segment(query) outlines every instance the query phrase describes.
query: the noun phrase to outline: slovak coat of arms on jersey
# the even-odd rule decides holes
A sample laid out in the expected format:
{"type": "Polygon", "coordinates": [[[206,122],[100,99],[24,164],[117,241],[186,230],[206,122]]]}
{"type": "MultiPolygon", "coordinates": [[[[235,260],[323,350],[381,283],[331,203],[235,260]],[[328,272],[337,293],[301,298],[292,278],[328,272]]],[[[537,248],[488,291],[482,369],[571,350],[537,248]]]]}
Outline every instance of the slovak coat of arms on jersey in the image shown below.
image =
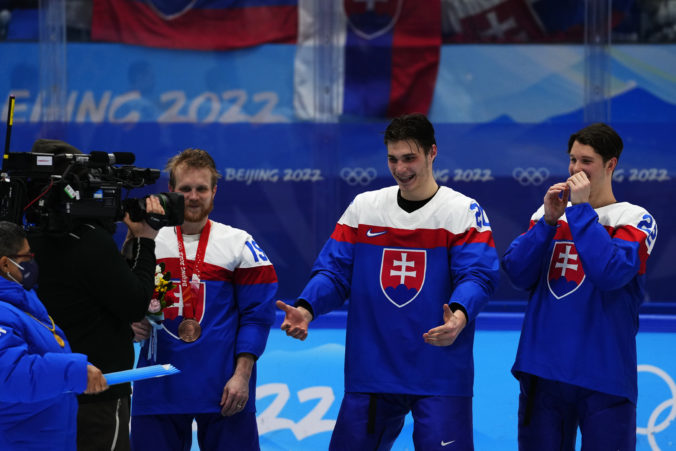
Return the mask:
{"type": "Polygon", "coordinates": [[[414,300],[420,292],[423,286],[425,280],[426,266],[426,250],[398,249],[383,249],[382,260],[380,271],[380,280],[381,288],[387,299],[399,308],[403,307],[414,300]]]}
{"type": "Polygon", "coordinates": [[[583,282],[586,276],[583,269],[581,260],[577,251],[575,245],[572,241],[561,241],[555,243],[550,261],[547,283],[550,291],[558,300],[574,292],[583,282]]]}

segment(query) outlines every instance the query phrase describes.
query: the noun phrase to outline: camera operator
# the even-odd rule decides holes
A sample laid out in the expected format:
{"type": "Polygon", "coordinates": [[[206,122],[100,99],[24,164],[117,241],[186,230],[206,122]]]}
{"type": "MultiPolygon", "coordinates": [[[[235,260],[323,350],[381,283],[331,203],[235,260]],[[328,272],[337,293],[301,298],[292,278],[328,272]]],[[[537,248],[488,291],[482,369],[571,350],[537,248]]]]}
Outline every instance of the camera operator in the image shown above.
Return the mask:
{"type": "MultiPolygon", "coordinates": [[[[33,233],[28,239],[41,269],[38,281],[38,293],[50,314],[64,331],[74,352],[86,354],[90,362],[105,373],[133,368],[135,356],[131,323],[143,319],[154,288],[156,231],[145,222],[132,222],[126,213],[124,221],[128,227],[127,244],[131,249],[129,261],[120,253],[113,238],[115,223],[111,220],[92,218],[78,220],[70,233],[60,235],[33,233]]],[[[96,395],[80,395],[78,399],[77,448],[81,450],[107,449],[118,450],[129,450],[129,424],[131,387],[128,383],[111,386],[106,392],[96,395]]],[[[150,213],[165,214],[157,197],[151,196],[146,199],[146,211],[150,213]]],[[[58,145],[52,153],[59,153],[58,145]]],[[[72,146],[68,146],[67,152],[72,152],[72,146]]]]}

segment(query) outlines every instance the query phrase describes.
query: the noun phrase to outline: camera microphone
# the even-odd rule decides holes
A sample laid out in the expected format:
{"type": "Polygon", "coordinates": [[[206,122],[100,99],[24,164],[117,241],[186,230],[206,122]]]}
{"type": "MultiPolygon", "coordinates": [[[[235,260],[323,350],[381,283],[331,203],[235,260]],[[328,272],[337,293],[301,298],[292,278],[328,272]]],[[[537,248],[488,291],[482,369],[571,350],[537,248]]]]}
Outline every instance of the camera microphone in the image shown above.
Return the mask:
{"type": "Polygon", "coordinates": [[[108,153],[101,151],[91,151],[90,154],[90,162],[97,165],[111,165],[115,164],[126,165],[132,165],[135,160],[135,155],[130,152],[118,152],[108,153]]]}

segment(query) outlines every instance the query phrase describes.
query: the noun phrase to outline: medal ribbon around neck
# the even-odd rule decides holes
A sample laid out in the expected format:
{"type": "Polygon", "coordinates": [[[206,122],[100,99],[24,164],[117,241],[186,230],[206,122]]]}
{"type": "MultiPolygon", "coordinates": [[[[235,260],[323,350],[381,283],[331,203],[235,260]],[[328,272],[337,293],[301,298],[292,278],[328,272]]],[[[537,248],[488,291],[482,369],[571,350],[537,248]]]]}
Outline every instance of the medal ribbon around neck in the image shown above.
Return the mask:
{"type": "Polygon", "coordinates": [[[201,232],[195,257],[192,276],[191,274],[190,281],[187,274],[186,261],[186,254],[181,226],[176,227],[179,255],[179,264],[181,275],[181,289],[183,301],[183,317],[189,319],[195,319],[195,315],[193,307],[193,297],[197,297],[199,286],[199,279],[210,233],[211,223],[208,219],[205,225],[201,232]],[[195,287],[191,287],[193,279],[196,281],[195,287]]]}
{"type": "Polygon", "coordinates": [[[51,327],[48,326],[37,318],[31,314],[27,312],[25,312],[25,313],[51,332],[52,332],[53,335],[56,341],[59,345],[61,348],[65,347],[65,342],[56,332],[56,328],[54,320],[48,314],[48,317],[51,322],[51,327]]]}

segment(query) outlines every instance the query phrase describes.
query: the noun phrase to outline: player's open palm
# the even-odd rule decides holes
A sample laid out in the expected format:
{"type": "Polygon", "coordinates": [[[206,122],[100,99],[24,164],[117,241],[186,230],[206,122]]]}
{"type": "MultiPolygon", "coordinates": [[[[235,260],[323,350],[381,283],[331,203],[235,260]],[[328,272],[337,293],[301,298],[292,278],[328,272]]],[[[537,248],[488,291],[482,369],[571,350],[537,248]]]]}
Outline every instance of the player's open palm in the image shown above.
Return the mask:
{"type": "Polygon", "coordinates": [[[452,312],[448,304],[443,304],[443,318],[444,324],[429,330],[428,332],[423,334],[424,341],[430,345],[439,346],[448,346],[454,343],[457,337],[464,328],[466,324],[466,320],[464,314],[461,310],[456,311],[457,315],[452,312]]]}
{"type": "Polygon", "coordinates": [[[310,313],[305,309],[301,307],[293,307],[277,299],[276,305],[279,309],[285,312],[285,318],[280,328],[285,331],[287,336],[301,340],[305,340],[308,334],[308,326],[312,318],[310,313]]]}

